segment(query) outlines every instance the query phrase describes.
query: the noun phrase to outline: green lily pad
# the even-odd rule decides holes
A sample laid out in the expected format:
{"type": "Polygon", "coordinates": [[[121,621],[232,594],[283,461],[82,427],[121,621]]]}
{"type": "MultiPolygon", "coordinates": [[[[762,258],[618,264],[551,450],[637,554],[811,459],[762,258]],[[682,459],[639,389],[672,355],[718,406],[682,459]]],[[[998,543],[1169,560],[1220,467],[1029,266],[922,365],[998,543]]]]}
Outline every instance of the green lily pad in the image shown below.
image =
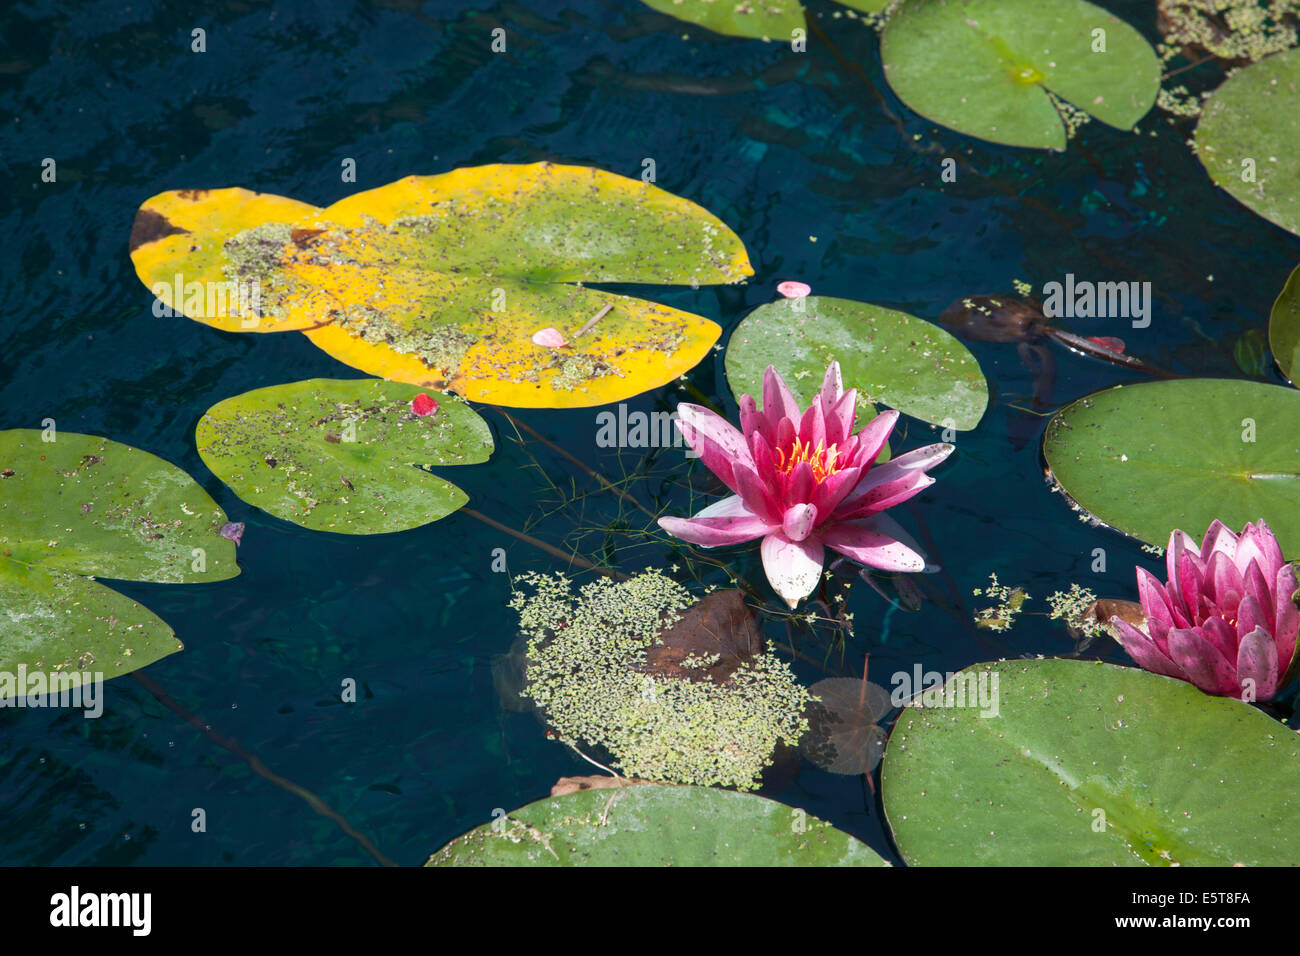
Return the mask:
{"type": "Polygon", "coordinates": [[[1133,27],[1097,6],[1078,0],[908,0],[891,16],[881,38],[884,73],[895,93],[914,111],[946,127],[990,141],[1014,146],[1063,150],[1067,141],[1065,124],[1049,92],[1104,123],[1129,130],[1152,108],[1159,90],[1161,67],[1155,52],[1133,27]],[[1105,50],[1094,51],[1104,37],[1105,50]]]}
{"type": "Polygon", "coordinates": [[[1268,332],[1269,346],[1279,367],[1288,380],[1294,384],[1300,376],[1300,266],[1291,273],[1286,284],[1272,307],[1268,332]]]}
{"type": "Polygon", "coordinates": [[[428,467],[473,464],[488,460],[494,444],[486,423],[461,398],[437,392],[438,410],[428,417],[415,416],[410,407],[413,399],[427,390],[399,383],[365,379],[347,380],[314,379],[259,389],[224,400],[208,410],[196,427],[196,442],[202,459],[240,498],[276,516],[310,529],[353,534],[371,534],[406,530],[441,519],[464,505],[469,498],[461,489],[424,469],[428,467]]]}
{"type": "MultiPolygon", "coordinates": [[[[753,39],[790,41],[795,30],[806,30],[805,12],[798,0],[704,0],[642,0],[647,6],[677,19],[723,35],[753,39]]],[[[838,0],[842,5],[866,13],[881,13],[893,0],[838,0]]]]}
{"type": "Polygon", "coordinates": [[[24,664],[29,671],[80,673],[86,678],[97,671],[110,678],[136,669],[183,648],[169,627],[146,609],[92,579],[96,577],[162,583],[195,583],[225,580],[238,574],[234,543],[218,534],[227,517],[206,492],[184,471],[144,451],[97,436],[59,432],[47,443],[38,430],[17,429],[0,432],[0,670],[7,673],[24,664]]]}
{"type": "Polygon", "coordinates": [[[996,694],[997,716],[982,717],[979,706],[962,706],[956,681],[949,681],[946,707],[907,707],[894,726],[882,768],[883,805],[900,852],[910,865],[1296,865],[1300,858],[1300,735],[1241,701],[1208,696],[1190,684],[1136,669],[1095,662],[1060,660],[1017,660],[977,665],[957,674],[969,704],[973,679],[996,694]]]}
{"type": "Polygon", "coordinates": [[[724,35],[755,39],[772,39],[788,41],[795,29],[806,29],[804,10],[798,0],[758,0],[748,3],[725,0],[643,0],[649,7],[678,19],[724,35]]]}
{"type": "Polygon", "coordinates": [[[1162,547],[1177,527],[1199,540],[1216,517],[1234,529],[1263,518],[1274,531],[1285,554],[1300,555],[1300,391],[1278,386],[1242,380],[1188,379],[1120,386],[1087,396],[1062,409],[1049,421],[1044,440],[1044,454],[1052,476],[1079,506],[1105,524],[1162,547]]]}
{"type": "Polygon", "coordinates": [[[534,802],[456,838],[428,859],[428,866],[886,866],[890,865],[862,842],[801,810],[749,794],[691,786],[635,785],[617,789],[590,789],[534,802]]]}
{"type": "Polygon", "coordinates": [[[1254,212],[1292,233],[1300,234],[1300,111],[1295,107],[1300,94],[1300,48],[1267,57],[1235,72],[1206,100],[1194,137],[1195,151],[1214,182],[1254,212]]]}
{"type": "Polygon", "coordinates": [[[834,359],[840,363],[845,387],[858,389],[860,404],[881,403],[938,426],[970,431],[978,424],[988,403],[988,386],[975,358],[959,340],[938,326],[908,314],[865,303],[822,296],[811,296],[799,299],[785,299],[759,306],[740,323],[731,337],[725,356],[726,375],[733,394],[761,397],[763,372],[770,363],[776,367],[802,407],[806,407],[820,388],[827,366],[834,359]]]}

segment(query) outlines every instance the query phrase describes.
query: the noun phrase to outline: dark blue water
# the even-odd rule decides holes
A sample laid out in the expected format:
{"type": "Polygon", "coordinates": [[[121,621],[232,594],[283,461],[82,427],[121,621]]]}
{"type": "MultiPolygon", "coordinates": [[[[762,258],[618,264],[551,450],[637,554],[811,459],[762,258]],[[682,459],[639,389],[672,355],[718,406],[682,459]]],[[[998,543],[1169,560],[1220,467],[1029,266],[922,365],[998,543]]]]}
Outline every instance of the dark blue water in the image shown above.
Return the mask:
{"type": "MultiPolygon", "coordinates": [[[[1135,137],[1092,123],[1063,156],[1000,148],[932,127],[909,113],[883,86],[873,33],[848,19],[819,20],[835,52],[816,40],[807,54],[693,30],[630,0],[511,3],[110,3],[25,3],[0,13],[0,428],[35,427],[48,416],[64,431],[103,434],[173,461],[198,478],[234,520],[247,522],[239,578],[207,586],[119,585],[171,624],[187,648],[147,670],[173,697],[282,775],[321,797],[395,861],[413,865],[461,831],[546,794],[556,777],[590,770],[528,716],[501,709],[489,665],[515,638],[506,575],[490,571],[492,548],[505,547],[511,571],[560,568],[558,561],[462,514],[408,533],[362,538],[307,532],[244,505],[205,469],[192,446],[195,421],[212,403],[253,388],[316,376],[355,376],[298,335],[227,335],[183,319],[157,319],[128,259],[126,240],[139,203],[164,189],[239,185],[326,205],[350,192],[459,166],[550,159],[639,176],[644,158],[654,158],[660,186],[709,207],[744,239],[757,273],[746,287],[645,293],[732,327],[786,277],[808,281],[818,293],[881,303],[933,319],[955,298],[1064,277],[1152,282],[1156,300],[1149,330],[1101,319],[1074,321],[1075,333],[1119,336],[1147,360],[1187,374],[1242,376],[1232,357],[1237,336],[1265,325],[1270,303],[1300,256],[1300,243],[1216,191],[1184,144],[1189,132],[1152,113],[1135,137]],[[958,183],[939,182],[943,155],[961,159],[958,183]],[[361,690],[357,704],[339,703],[340,682],[351,677],[361,690]],[[490,52],[490,30],[507,28],[509,53],[490,52]],[[207,30],[207,53],[189,52],[193,28],[207,30]],[[39,181],[43,158],[57,160],[57,183],[39,181]],[[356,159],[357,183],[340,182],[342,159],[356,159]]],[[[365,864],[373,859],[334,823],[251,771],[126,678],[109,683],[101,720],[61,711],[0,710],[0,864],[365,864]],[[207,832],[191,832],[193,809],[206,810],[207,832]]],[[[995,657],[1075,652],[1065,629],[1031,613],[1000,637],[972,630],[952,594],[969,605],[990,571],[1041,598],[1076,581],[1104,595],[1133,598],[1133,564],[1151,558],[1117,534],[1085,525],[1044,485],[1037,444],[1046,418],[1027,412],[1034,381],[1012,345],[975,345],[993,392],[990,410],[903,521],[927,534],[946,575],[926,576],[931,599],[918,613],[896,612],[865,585],[853,588],[857,633],[830,672],[859,674],[866,651],[876,680],[917,664],[943,672],[995,657]],[[1091,572],[1094,547],[1106,548],[1107,573],[1091,572]]],[[[634,533],[646,521],[545,447],[518,445],[501,416],[486,410],[499,446],[491,462],[451,475],[493,519],[632,572],[673,558],[634,533]]],[[[685,460],[669,451],[649,461],[595,447],[595,411],[519,413],[520,418],[632,491],[652,510],[686,511],[685,460]]],[[[804,764],[762,792],[831,820],[892,856],[878,803],[859,778],[833,776],[804,764]]],[[[1059,404],[1133,374],[1053,348],[1059,365],[1052,401],[1059,404]]],[[[689,375],[693,387],[735,413],[717,353],[689,375]]],[[[1151,3],[1104,3],[1154,38],[1151,3]]],[[[634,400],[633,408],[671,408],[685,393],[675,385],[634,400]]],[[[937,440],[929,426],[906,420],[895,449],[937,440]]],[[[723,553],[754,581],[763,581],[751,549],[723,553]]],[[[1100,641],[1085,652],[1121,662],[1123,654],[1100,641]]],[[[810,683],[826,674],[801,662],[796,669],[810,683]]]]}

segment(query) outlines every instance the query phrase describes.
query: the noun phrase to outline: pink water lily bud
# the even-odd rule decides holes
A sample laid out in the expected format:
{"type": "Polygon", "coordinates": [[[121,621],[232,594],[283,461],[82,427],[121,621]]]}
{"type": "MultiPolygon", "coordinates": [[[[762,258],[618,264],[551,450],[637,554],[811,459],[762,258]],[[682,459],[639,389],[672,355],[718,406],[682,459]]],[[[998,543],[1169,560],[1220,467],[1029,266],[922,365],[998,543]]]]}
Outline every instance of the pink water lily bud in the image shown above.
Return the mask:
{"type": "Polygon", "coordinates": [[[766,575],[774,590],[793,608],[817,587],[828,547],[869,567],[893,571],[921,571],[927,565],[904,531],[883,512],[919,493],[935,481],[925,473],[948,457],[954,446],[940,443],[908,452],[880,465],[874,464],[900,413],[885,410],[854,434],[857,390],[844,390],[839,363],[831,362],[820,390],[806,410],[801,409],[776,369],[769,365],[764,376],[762,410],[751,395],[740,398],[740,430],[712,411],[693,404],[679,403],[676,426],[703,463],[734,493],[703,509],[691,518],[661,517],[658,524],[675,537],[709,548],[762,538],[760,550],[766,575]]]}
{"type": "Polygon", "coordinates": [[[238,546],[240,545],[245,528],[244,522],[226,522],[218,531],[219,535],[233,542],[238,546]]]}
{"type": "Polygon", "coordinates": [[[534,333],[531,339],[532,343],[539,346],[550,348],[561,348],[568,344],[563,335],[556,328],[548,327],[539,330],[534,333]]]}
{"type": "Polygon", "coordinates": [[[1172,533],[1166,555],[1168,580],[1165,584],[1143,569],[1137,569],[1138,594],[1147,620],[1142,629],[1113,616],[1110,622],[1125,650],[1143,669],[1192,683],[1209,694],[1264,701],[1274,699],[1293,669],[1300,614],[1293,600],[1298,584],[1294,566],[1284,560],[1276,538],[1265,523],[1247,524],[1239,536],[1215,519],[1198,549],[1193,539],[1179,529],[1172,533]]]}
{"type": "Polygon", "coordinates": [[[411,412],[415,415],[421,417],[426,417],[432,415],[438,411],[439,403],[426,393],[419,393],[411,400],[411,412]]]}
{"type": "Polygon", "coordinates": [[[777,288],[778,293],[787,298],[800,298],[807,297],[811,292],[811,287],[804,283],[796,281],[787,281],[780,283],[777,288]]]}

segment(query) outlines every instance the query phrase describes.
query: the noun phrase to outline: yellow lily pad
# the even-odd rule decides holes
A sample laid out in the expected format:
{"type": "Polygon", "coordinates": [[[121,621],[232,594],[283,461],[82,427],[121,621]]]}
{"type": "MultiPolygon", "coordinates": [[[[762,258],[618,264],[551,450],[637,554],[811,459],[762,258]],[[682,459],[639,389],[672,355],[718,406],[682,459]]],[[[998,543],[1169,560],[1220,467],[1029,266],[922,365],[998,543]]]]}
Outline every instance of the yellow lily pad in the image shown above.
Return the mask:
{"type": "MultiPolygon", "coordinates": [[[[589,282],[698,285],[739,282],[753,273],[741,240],[708,210],[647,183],[587,167],[541,164],[470,167],[435,176],[414,176],[346,198],[325,209],[299,208],[293,221],[277,221],[266,197],[228,189],[207,194],[239,208],[219,210],[200,263],[216,278],[231,274],[263,280],[261,330],[300,329],[321,349],[354,368],[397,382],[455,391],[470,400],[519,407],[583,407],[618,401],[668,383],[698,363],[721,334],[718,325],[700,316],[635,297],[583,286],[589,282]],[[534,335],[549,328],[561,346],[535,345],[534,335]],[[239,230],[218,245],[222,228],[239,230]]],[[[132,252],[143,279],[176,269],[176,263],[148,247],[166,242],[171,256],[191,234],[155,238],[132,252]]],[[[145,204],[149,212],[186,228],[195,223],[194,209],[168,193],[145,204]]]]}

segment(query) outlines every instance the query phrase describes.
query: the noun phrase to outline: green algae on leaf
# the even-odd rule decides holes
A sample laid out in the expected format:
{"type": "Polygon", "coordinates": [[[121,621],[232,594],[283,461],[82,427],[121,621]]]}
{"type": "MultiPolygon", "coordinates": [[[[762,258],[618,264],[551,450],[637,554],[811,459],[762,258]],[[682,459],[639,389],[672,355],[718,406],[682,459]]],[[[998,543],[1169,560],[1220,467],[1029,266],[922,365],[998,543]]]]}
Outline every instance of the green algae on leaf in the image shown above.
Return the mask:
{"type": "Polygon", "coordinates": [[[1249,209],[1288,231],[1300,235],[1300,107],[1300,48],[1271,56],[1236,71],[1214,91],[1204,105],[1194,138],[1195,151],[1213,181],[1249,209]]]}
{"type": "Polygon", "coordinates": [[[1244,380],[1184,379],[1114,387],[1082,398],[1057,412],[1047,425],[1042,449],[1052,477],[1082,510],[1104,523],[1153,545],[1164,546],[1176,527],[1199,540],[1216,517],[1232,528],[1263,518],[1273,530],[1287,556],[1300,555],[1300,393],[1294,389],[1244,380]]]}
{"type": "Polygon", "coordinates": [[[0,670],[10,671],[21,663],[31,670],[101,672],[110,677],[126,673],[182,648],[169,627],[146,609],[92,579],[101,578],[162,583],[198,583],[225,580],[238,574],[234,544],[219,534],[228,517],[188,474],[147,452],[97,436],[58,432],[47,442],[38,430],[18,429],[0,432],[0,670]]]}
{"type": "Polygon", "coordinates": [[[865,303],[823,296],[778,300],[758,307],[739,324],[731,336],[725,358],[726,377],[734,395],[750,394],[761,402],[763,373],[769,364],[776,366],[802,408],[806,407],[819,388],[830,361],[840,362],[845,388],[857,388],[860,407],[879,402],[937,426],[969,431],[978,424],[988,403],[988,386],[975,358],[959,340],[938,326],[908,314],[865,303]]]}
{"type": "Polygon", "coordinates": [[[749,794],[690,786],[642,785],[613,789],[588,789],[536,801],[457,837],[429,858],[426,866],[889,866],[887,862],[859,840],[800,809],[749,794]]]}
{"type": "Polygon", "coordinates": [[[915,112],[946,127],[993,142],[1022,147],[1064,150],[1067,142],[1067,122],[1053,97],[1113,127],[1129,130],[1152,108],[1159,90],[1161,70],[1157,55],[1136,29],[1099,7],[1081,0],[906,0],[891,16],[882,36],[881,53],[885,75],[893,91],[915,112]]]}
{"type": "Polygon", "coordinates": [[[460,488],[429,472],[427,468],[482,463],[492,454],[493,442],[486,423],[462,399],[439,393],[437,411],[426,417],[413,414],[410,402],[424,390],[404,384],[371,380],[314,379],[251,391],[222,401],[207,411],[195,430],[200,457],[240,498],[283,519],[311,529],[353,534],[371,534],[405,530],[441,519],[465,504],[468,498],[460,488]]]}
{"type": "Polygon", "coordinates": [[[1122,865],[1296,865],[1300,859],[1300,735],[1246,703],[1205,694],[1188,683],[1134,669],[1096,662],[1041,659],[978,664],[955,675],[928,706],[909,705],[895,722],[882,766],[883,805],[900,853],[909,864],[1053,866],[1122,865]],[[972,685],[981,682],[996,700],[996,716],[970,703],[972,685]]]}

